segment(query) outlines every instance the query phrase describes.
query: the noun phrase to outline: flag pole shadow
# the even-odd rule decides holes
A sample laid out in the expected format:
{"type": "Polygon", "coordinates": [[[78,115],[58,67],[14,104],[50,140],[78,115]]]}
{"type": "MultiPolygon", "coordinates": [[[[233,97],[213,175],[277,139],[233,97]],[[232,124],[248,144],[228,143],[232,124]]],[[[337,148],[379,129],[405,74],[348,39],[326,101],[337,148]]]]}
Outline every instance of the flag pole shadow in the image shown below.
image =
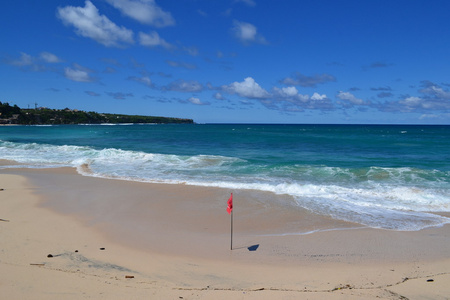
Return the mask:
{"type": "Polygon", "coordinates": [[[255,251],[259,248],[259,244],[257,244],[246,247],[233,248],[233,193],[231,193],[230,197],[227,202],[227,210],[228,214],[230,214],[231,221],[230,223],[231,227],[230,234],[231,232],[230,249],[231,251],[234,250],[242,249],[247,248],[249,252],[250,251],[255,251]]]}
{"type": "Polygon", "coordinates": [[[250,251],[255,251],[259,248],[259,244],[254,244],[256,245],[248,246],[248,247],[246,246],[234,248],[231,250],[238,250],[247,248],[249,252],[250,251]]]}

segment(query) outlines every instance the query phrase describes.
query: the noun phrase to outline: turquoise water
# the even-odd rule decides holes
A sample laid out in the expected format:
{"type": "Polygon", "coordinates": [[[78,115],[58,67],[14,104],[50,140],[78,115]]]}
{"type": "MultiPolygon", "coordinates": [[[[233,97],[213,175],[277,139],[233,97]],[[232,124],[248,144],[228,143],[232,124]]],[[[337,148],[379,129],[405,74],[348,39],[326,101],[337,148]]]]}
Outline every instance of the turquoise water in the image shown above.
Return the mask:
{"type": "MultiPolygon", "coordinates": [[[[364,125],[212,125],[131,125],[22,126],[0,127],[0,158],[12,160],[31,168],[74,166],[83,175],[139,181],[177,183],[204,186],[215,186],[230,189],[254,189],[293,196],[296,205],[321,214],[371,227],[399,230],[415,230],[449,223],[449,219],[430,212],[450,212],[450,126],[364,125]]],[[[15,168],[19,165],[7,165],[1,168],[15,168]]]]}

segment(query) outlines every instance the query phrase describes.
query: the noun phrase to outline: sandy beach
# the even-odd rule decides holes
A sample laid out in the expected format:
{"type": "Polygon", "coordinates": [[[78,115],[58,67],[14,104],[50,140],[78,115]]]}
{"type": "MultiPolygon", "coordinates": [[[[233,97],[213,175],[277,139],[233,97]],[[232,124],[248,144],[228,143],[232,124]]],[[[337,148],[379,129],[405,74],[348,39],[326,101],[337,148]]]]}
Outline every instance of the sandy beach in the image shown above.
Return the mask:
{"type": "Polygon", "coordinates": [[[268,205],[266,199],[289,202],[289,197],[248,190],[229,191],[224,189],[177,185],[143,183],[81,176],[72,168],[54,169],[1,169],[0,174],[0,294],[6,299],[361,299],[448,299],[450,294],[450,227],[446,226],[410,232],[369,229],[356,224],[337,221],[298,209],[283,209],[276,205],[268,205]],[[231,191],[234,195],[234,227],[233,250],[230,250],[230,217],[226,212],[226,203],[231,191]]]}

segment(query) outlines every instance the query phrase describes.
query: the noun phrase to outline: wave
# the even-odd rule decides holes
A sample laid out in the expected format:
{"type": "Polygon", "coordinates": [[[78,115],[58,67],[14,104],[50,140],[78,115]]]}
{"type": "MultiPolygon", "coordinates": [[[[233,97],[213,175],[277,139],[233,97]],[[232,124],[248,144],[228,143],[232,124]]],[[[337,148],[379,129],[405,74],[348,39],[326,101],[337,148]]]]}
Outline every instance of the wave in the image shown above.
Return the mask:
{"type": "Polygon", "coordinates": [[[34,168],[74,166],[81,175],[136,181],[195,185],[217,187],[232,189],[251,189],[270,192],[281,195],[290,195],[298,206],[323,215],[376,228],[400,230],[415,230],[450,223],[450,219],[432,212],[450,212],[450,172],[403,167],[399,168],[374,167],[362,168],[347,168],[322,165],[272,164],[251,161],[234,157],[214,155],[183,155],[151,153],[124,150],[113,148],[97,149],[85,146],[57,145],[0,141],[0,157],[21,164],[3,166],[3,168],[22,167],[26,166],[34,168]]]}

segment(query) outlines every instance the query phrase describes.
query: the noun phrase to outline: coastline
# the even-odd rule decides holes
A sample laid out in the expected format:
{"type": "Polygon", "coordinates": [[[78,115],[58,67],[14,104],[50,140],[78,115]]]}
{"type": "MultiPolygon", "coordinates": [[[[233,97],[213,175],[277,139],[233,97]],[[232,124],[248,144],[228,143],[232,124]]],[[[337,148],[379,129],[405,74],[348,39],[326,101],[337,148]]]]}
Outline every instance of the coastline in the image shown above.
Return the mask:
{"type": "Polygon", "coordinates": [[[0,258],[0,292],[12,299],[34,295],[36,299],[78,298],[83,294],[96,298],[120,299],[132,295],[137,298],[150,295],[168,299],[207,299],[211,297],[225,299],[255,299],[292,298],[306,296],[311,299],[368,299],[375,298],[396,299],[425,295],[434,299],[450,294],[450,288],[445,286],[450,276],[449,249],[450,225],[413,232],[404,232],[370,229],[354,224],[336,221],[304,211],[283,210],[276,206],[268,207],[266,201],[257,201],[263,197],[275,197],[277,201],[289,201],[288,197],[253,191],[233,191],[235,198],[234,250],[230,251],[229,216],[226,212],[226,201],[231,191],[215,188],[132,182],[81,176],[72,168],[56,169],[1,169],[0,176],[2,184],[0,218],[10,222],[0,222],[3,245],[0,258]]]}

